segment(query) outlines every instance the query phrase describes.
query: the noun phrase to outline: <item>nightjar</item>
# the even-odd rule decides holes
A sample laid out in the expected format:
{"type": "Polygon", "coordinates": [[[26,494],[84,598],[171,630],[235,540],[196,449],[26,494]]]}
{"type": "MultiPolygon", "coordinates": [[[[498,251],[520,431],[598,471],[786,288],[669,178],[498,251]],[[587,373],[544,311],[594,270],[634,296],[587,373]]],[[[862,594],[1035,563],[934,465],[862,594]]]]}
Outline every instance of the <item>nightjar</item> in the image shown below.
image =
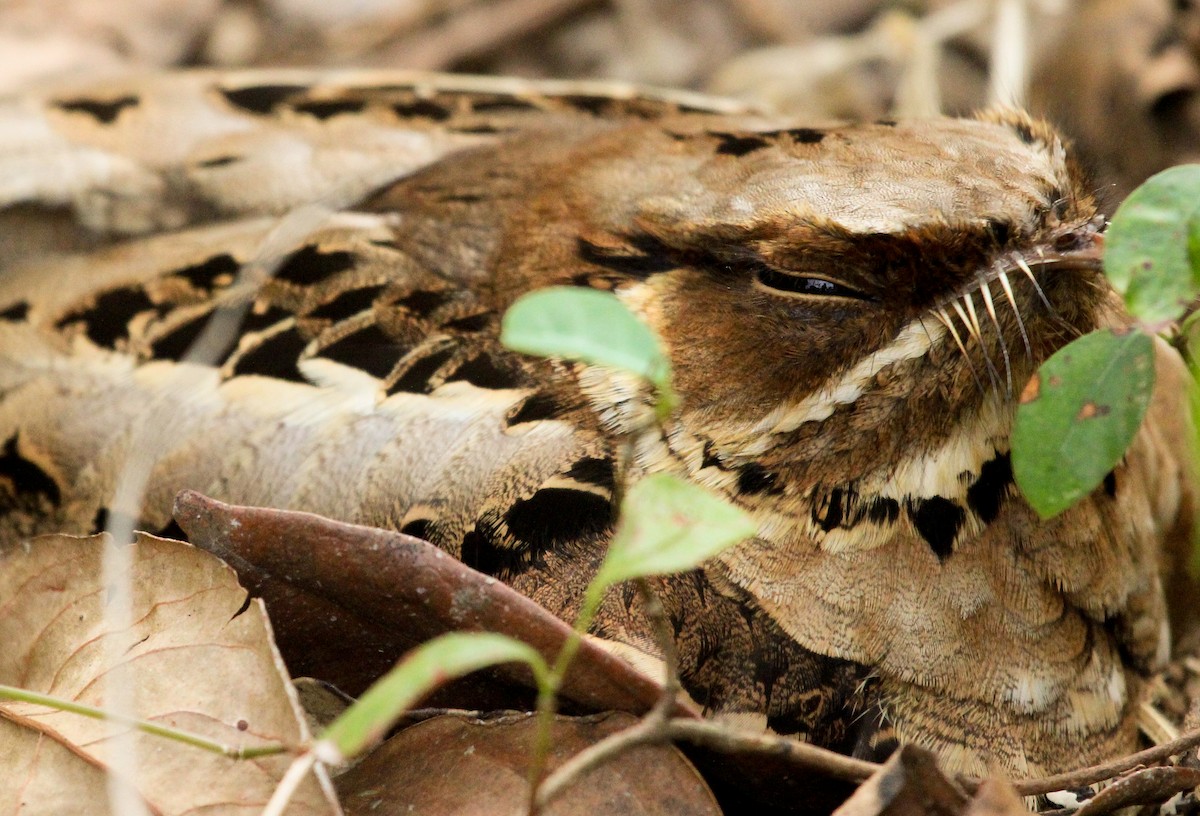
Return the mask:
{"type": "MultiPolygon", "coordinates": [[[[418,535],[564,615],[571,615],[611,533],[614,494],[644,473],[672,472],[718,492],[754,516],[759,535],[692,572],[655,581],[676,632],[684,689],[710,713],[870,758],[905,740],[936,748],[951,770],[1037,775],[1129,750],[1136,740],[1136,710],[1169,645],[1163,587],[1164,543],[1187,533],[1191,500],[1178,450],[1179,359],[1162,349],[1159,397],[1126,460],[1077,508],[1042,522],[1014,489],[1008,443],[1016,397],[1038,364],[1079,333],[1127,321],[1099,268],[1103,221],[1083,176],[1051,129],[1020,114],[818,127],[757,114],[714,99],[625,88],[401,74],[285,72],[173,74],[40,91],[0,103],[0,548],[43,531],[89,532],[111,512],[119,469],[135,453],[154,462],[140,527],[166,528],[174,493],[188,487],[226,501],[305,510],[418,535]],[[498,344],[498,318],[521,293],[555,283],[612,290],[662,336],[682,401],[661,432],[645,430],[649,396],[625,377],[589,365],[521,357],[498,344]],[[225,339],[204,328],[242,309],[242,319],[225,339]],[[615,444],[632,434],[630,464],[618,468],[615,444]],[[187,356],[201,336],[215,365],[187,356]]],[[[613,591],[593,630],[635,661],[656,651],[633,593],[613,591]]]]}

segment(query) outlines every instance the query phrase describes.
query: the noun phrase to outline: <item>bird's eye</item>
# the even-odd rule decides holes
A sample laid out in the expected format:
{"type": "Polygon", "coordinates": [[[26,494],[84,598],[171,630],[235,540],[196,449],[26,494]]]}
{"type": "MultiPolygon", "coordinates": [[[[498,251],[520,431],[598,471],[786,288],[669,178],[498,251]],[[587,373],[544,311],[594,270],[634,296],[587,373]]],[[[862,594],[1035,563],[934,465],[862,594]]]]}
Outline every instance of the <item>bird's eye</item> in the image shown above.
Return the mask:
{"type": "Polygon", "coordinates": [[[761,264],[754,269],[754,280],[763,287],[780,292],[804,295],[850,298],[868,300],[868,296],[843,284],[819,277],[783,273],[761,264]]]}

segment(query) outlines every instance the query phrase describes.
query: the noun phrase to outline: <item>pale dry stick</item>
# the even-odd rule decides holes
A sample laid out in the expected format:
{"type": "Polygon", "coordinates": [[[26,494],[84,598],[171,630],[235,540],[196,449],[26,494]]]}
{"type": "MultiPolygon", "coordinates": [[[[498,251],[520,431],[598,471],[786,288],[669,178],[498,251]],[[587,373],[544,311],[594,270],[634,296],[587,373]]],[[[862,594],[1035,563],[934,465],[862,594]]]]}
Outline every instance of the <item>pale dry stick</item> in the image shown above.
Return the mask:
{"type": "Polygon", "coordinates": [[[1030,34],[1028,0],[996,0],[990,54],[988,104],[1001,107],[1024,108],[1028,95],[1029,56],[1027,44],[1030,34]]]}
{"type": "MultiPolygon", "coordinates": [[[[104,639],[104,661],[108,670],[104,673],[103,690],[105,705],[122,719],[132,719],[135,709],[134,692],[130,669],[123,659],[130,645],[120,634],[132,629],[132,584],[131,575],[132,559],[131,548],[120,543],[129,541],[132,534],[132,522],[125,523],[119,512],[110,516],[109,527],[129,527],[122,539],[110,538],[104,552],[102,568],[104,586],[108,588],[105,608],[105,629],[110,635],[104,639]]],[[[150,814],[146,802],[138,793],[135,731],[127,725],[121,724],[111,732],[112,749],[109,753],[109,770],[105,777],[107,798],[111,812],[131,816],[150,814]]],[[[118,503],[123,497],[118,486],[113,507],[122,507],[118,503]]],[[[138,468],[145,466],[137,460],[133,467],[138,468]]]]}
{"type": "Polygon", "coordinates": [[[292,763],[276,787],[270,799],[262,812],[261,816],[282,816],[296,790],[310,771],[314,769],[319,760],[315,752],[310,750],[297,757],[292,763]]]}
{"type": "Polygon", "coordinates": [[[904,63],[896,94],[895,114],[907,117],[927,117],[939,115],[941,111],[940,86],[938,74],[942,51],[947,42],[963,35],[985,22],[989,13],[992,0],[961,0],[928,13],[913,25],[911,31],[900,33],[906,42],[904,63]]]}
{"type": "Polygon", "coordinates": [[[573,783],[597,767],[627,751],[648,744],[662,744],[670,740],[668,729],[681,687],[678,672],[678,658],[670,625],[661,601],[645,579],[637,579],[636,584],[644,606],[645,613],[653,628],[657,644],[662,649],[665,674],[662,691],[654,706],[639,722],[588,747],[574,756],[545,778],[534,793],[530,816],[534,816],[573,783]]]}
{"type": "Polygon", "coordinates": [[[900,118],[929,118],[941,115],[941,94],[938,76],[941,54],[941,44],[929,36],[926,29],[919,24],[910,22],[905,26],[897,26],[898,39],[902,44],[903,57],[901,75],[897,84],[893,113],[900,118]]]}
{"type": "MultiPolygon", "coordinates": [[[[173,435],[172,408],[167,396],[177,390],[169,387],[148,410],[148,420],[135,426],[129,437],[127,457],[119,473],[106,526],[110,541],[104,555],[102,570],[109,597],[105,607],[105,654],[104,693],[105,707],[117,722],[136,720],[133,681],[127,661],[128,642],[116,635],[132,629],[131,541],[156,458],[173,435]]],[[[268,265],[281,255],[280,248],[290,245],[299,234],[310,234],[333,213],[326,205],[307,205],[285,215],[264,240],[256,259],[239,272],[235,290],[272,273],[268,265]]],[[[137,761],[133,730],[124,726],[112,735],[113,745],[107,782],[111,812],[132,815],[147,813],[137,790],[137,761]]],[[[219,310],[185,354],[183,363],[212,365],[234,337],[249,301],[238,308],[219,310]]],[[[173,375],[182,381],[189,377],[188,365],[181,365],[173,375]]]]}

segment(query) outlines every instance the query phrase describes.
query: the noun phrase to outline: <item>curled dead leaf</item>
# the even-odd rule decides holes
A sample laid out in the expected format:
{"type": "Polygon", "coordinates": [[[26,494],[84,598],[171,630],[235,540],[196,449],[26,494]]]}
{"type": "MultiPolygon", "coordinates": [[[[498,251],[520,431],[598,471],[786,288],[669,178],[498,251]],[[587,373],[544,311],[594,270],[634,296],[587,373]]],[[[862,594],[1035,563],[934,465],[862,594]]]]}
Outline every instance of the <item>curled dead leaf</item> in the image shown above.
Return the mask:
{"type": "MultiPolygon", "coordinates": [[[[264,597],[283,652],[294,674],[314,675],[354,694],[376,677],[365,677],[358,668],[364,658],[387,668],[406,651],[435,636],[450,631],[487,631],[508,635],[532,645],[551,663],[571,633],[571,627],[507,585],[472,569],[425,541],[395,532],[332,521],[312,514],[227,505],[186,490],[177,498],[174,516],[193,542],[230,562],[253,593],[264,597]],[[356,650],[365,641],[383,651],[361,656],[356,650]],[[312,665],[312,650],[324,653],[321,665],[312,665]]],[[[622,710],[638,714],[649,710],[659,695],[660,685],[592,642],[582,642],[560,692],[563,698],[587,711],[622,710]]],[[[532,684],[527,669],[514,664],[481,673],[474,686],[455,686],[454,707],[489,708],[514,707],[503,694],[504,683],[532,684]]],[[[677,715],[698,718],[695,711],[680,704],[677,715]]]]}

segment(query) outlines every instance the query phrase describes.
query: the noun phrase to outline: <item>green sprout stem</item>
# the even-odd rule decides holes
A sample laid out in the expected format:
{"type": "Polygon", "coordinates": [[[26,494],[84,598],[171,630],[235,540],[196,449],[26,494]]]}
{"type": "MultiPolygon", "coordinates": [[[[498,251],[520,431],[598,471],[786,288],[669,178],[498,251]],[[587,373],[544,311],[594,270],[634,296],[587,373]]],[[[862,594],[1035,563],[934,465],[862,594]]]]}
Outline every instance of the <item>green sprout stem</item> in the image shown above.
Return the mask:
{"type": "Polygon", "coordinates": [[[234,759],[247,759],[287,752],[289,748],[280,744],[235,748],[192,733],[142,720],[117,715],[104,709],[56,697],[0,684],[0,698],[39,705],[95,719],[126,725],[142,732],[169,739],[234,759]]]}

